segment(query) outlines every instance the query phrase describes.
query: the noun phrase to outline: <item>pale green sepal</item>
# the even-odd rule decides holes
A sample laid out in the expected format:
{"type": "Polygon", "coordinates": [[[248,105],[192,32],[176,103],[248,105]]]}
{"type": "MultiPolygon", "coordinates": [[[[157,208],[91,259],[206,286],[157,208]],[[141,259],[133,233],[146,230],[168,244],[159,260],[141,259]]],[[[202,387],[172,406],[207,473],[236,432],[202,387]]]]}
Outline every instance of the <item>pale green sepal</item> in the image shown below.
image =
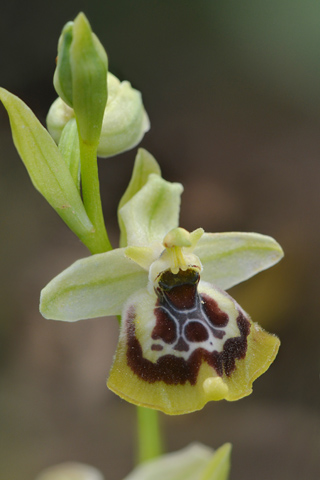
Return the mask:
{"type": "Polygon", "coordinates": [[[205,233],[199,240],[194,250],[194,254],[198,256],[203,266],[203,271],[201,275],[201,279],[211,283],[225,290],[230,288],[235,285],[276,264],[283,256],[283,251],[279,244],[271,237],[264,235],[254,233],[230,232],[226,233],[205,233]]]}
{"type": "Polygon", "coordinates": [[[77,120],[80,137],[85,143],[97,146],[99,142],[103,118],[107,100],[107,81],[108,61],[107,56],[101,44],[96,36],[92,33],[90,25],[84,14],[80,13],[75,19],[73,29],[73,39],[70,49],[70,61],[72,73],[73,99],[73,107],[77,120]]]}
{"type": "MultiPolygon", "coordinates": [[[[118,211],[147,183],[149,175],[152,173],[161,176],[161,171],[159,166],[156,160],[149,152],[144,149],[140,148],[136,156],[132,176],[128,186],[119,203],[118,211]]],[[[118,220],[121,234],[120,239],[120,247],[123,247],[127,245],[126,231],[125,226],[120,215],[118,215],[118,220]]]]}
{"type": "Polygon", "coordinates": [[[92,235],[94,229],[85,211],[81,198],[72,178],[68,168],[53,139],[24,102],[3,88],[0,88],[0,98],[8,113],[10,121],[14,143],[35,187],[46,199],[71,229],[80,239],[92,235]]]}
{"type": "Polygon", "coordinates": [[[121,199],[119,203],[119,209],[123,207],[147,182],[150,174],[155,174],[161,177],[161,171],[159,165],[153,156],[146,150],[142,148],[139,148],[136,156],[133,170],[131,178],[127,188],[121,199]]]}
{"type": "Polygon", "coordinates": [[[74,321],[82,319],[121,314],[123,304],[131,294],[140,288],[147,287],[147,273],[137,264],[125,256],[124,249],[116,249],[105,253],[98,254],[77,261],[52,280],[41,292],[40,305],[40,311],[45,318],[66,321],[74,321]]]}
{"type": "Polygon", "coordinates": [[[221,449],[225,449],[228,444],[223,446],[215,452],[210,448],[198,443],[194,443],[179,451],[163,455],[153,460],[147,461],[136,467],[124,480],[215,480],[227,480],[228,476],[215,476],[215,472],[212,470],[209,477],[207,474],[210,470],[211,465],[215,464],[217,472],[223,472],[220,468],[220,463],[225,461],[224,456],[219,453],[221,449]],[[218,455],[216,463],[215,460],[216,454],[218,455]]]}
{"type": "Polygon", "coordinates": [[[119,211],[120,218],[124,223],[127,235],[127,245],[142,246],[162,241],[164,237],[169,231],[178,226],[178,222],[180,206],[180,198],[183,188],[181,184],[168,182],[164,180],[159,176],[155,174],[150,174],[147,182],[119,211]]]}
{"type": "Polygon", "coordinates": [[[200,480],[228,480],[230,471],[230,459],[232,447],[231,443],[226,443],[217,450],[215,452],[213,458],[212,458],[199,479],[200,480]]]}
{"type": "Polygon", "coordinates": [[[59,143],[59,149],[68,167],[74,182],[79,192],[80,192],[80,153],[79,140],[77,126],[75,118],[72,118],[65,126],[62,132],[59,143]]]}
{"type": "Polygon", "coordinates": [[[120,82],[119,79],[109,72],[107,77],[108,93],[108,100],[104,114],[99,145],[97,152],[98,156],[104,158],[113,156],[130,149],[137,145],[142,139],[144,135],[150,128],[150,122],[142,101],[142,96],[140,92],[132,87],[128,81],[124,81],[120,82]]]}

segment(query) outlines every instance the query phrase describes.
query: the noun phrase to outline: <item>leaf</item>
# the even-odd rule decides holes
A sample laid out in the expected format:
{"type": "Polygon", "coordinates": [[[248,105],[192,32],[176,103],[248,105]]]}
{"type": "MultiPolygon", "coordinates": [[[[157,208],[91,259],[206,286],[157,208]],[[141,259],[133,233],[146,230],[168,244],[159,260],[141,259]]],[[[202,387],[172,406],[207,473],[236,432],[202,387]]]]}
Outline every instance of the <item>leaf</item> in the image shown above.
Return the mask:
{"type": "Polygon", "coordinates": [[[41,193],[74,233],[81,239],[93,233],[93,226],[87,215],[79,193],[66,164],[53,139],[25,103],[17,97],[4,89],[0,87],[0,98],[8,113],[10,121],[14,143],[36,189],[41,193]]]}

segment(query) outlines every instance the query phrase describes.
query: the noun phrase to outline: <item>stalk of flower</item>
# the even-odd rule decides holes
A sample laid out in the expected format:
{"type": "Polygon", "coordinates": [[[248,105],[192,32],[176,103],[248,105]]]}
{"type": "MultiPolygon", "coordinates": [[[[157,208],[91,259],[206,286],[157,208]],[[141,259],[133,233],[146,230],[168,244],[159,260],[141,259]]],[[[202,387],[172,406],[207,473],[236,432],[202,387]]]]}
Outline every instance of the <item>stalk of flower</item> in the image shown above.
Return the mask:
{"type": "Polygon", "coordinates": [[[268,369],[276,356],[280,343],[277,337],[266,332],[257,324],[252,322],[249,316],[225,290],[278,262],[284,254],[279,244],[270,237],[253,233],[206,233],[200,228],[190,233],[177,226],[182,188],[180,184],[168,182],[161,178],[158,165],[148,152],[140,150],[130,185],[119,210],[120,228],[128,246],[78,261],[55,278],[42,291],[40,309],[45,318],[69,321],[107,315],[122,315],[121,328],[118,346],[108,383],[109,388],[129,402],[163,411],[168,414],[181,414],[200,409],[210,400],[236,400],[251,393],[253,381],[268,369]]]}

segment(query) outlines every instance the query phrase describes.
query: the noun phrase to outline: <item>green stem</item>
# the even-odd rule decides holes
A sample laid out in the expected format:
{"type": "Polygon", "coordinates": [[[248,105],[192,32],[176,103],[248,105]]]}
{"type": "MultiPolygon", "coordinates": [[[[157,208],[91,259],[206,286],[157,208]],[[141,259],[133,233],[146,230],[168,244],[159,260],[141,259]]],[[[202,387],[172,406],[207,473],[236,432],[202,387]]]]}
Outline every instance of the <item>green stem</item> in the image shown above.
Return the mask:
{"type": "MultiPolygon", "coordinates": [[[[84,142],[80,136],[81,177],[83,202],[90,220],[95,228],[94,235],[81,240],[86,244],[92,253],[98,253],[107,251],[112,249],[106,230],[102,210],[99,183],[97,161],[97,152],[95,147],[84,142]]],[[[159,424],[158,412],[144,407],[137,407],[138,421],[138,459],[139,463],[152,459],[161,455],[162,451],[162,442],[159,424]]]]}
{"type": "Polygon", "coordinates": [[[112,249],[109,247],[107,248],[105,243],[98,237],[96,233],[96,229],[91,232],[89,232],[85,235],[81,235],[77,234],[78,237],[83,244],[87,247],[91,254],[103,253],[112,249]]]}
{"type": "Polygon", "coordinates": [[[137,407],[138,427],[138,464],[148,460],[152,459],[161,455],[163,450],[162,443],[159,421],[158,412],[155,410],[143,407],[137,407]]]}
{"type": "Polygon", "coordinates": [[[91,253],[100,253],[108,251],[112,249],[105,226],[102,209],[98,174],[97,157],[97,153],[96,146],[90,145],[86,143],[80,138],[81,177],[83,201],[89,218],[94,226],[95,230],[93,234],[94,240],[90,239],[91,248],[89,247],[91,253]]]}

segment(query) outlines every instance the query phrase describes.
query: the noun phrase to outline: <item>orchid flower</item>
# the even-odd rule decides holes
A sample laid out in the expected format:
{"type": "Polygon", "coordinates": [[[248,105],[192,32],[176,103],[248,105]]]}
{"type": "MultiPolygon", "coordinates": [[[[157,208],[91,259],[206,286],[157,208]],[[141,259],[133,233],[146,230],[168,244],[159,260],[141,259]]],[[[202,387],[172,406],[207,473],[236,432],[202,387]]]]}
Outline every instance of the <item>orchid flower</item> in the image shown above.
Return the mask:
{"type": "Polygon", "coordinates": [[[120,248],[79,260],[51,281],[42,291],[40,309],[45,318],[68,321],[121,314],[121,325],[118,345],[107,386],[122,398],[135,404],[163,411],[168,414],[184,414],[200,409],[209,401],[225,399],[232,401],[251,394],[253,381],[268,369],[276,356],[280,343],[277,337],[266,332],[257,324],[252,322],[249,316],[225,290],[245,280],[278,262],[283,256],[282,249],[272,237],[253,233],[205,233],[201,227],[190,233],[178,226],[181,193],[183,189],[180,184],[165,181],[161,176],[159,166],[151,155],[141,149],[138,154],[130,183],[120,203],[118,214],[121,233],[120,248]]]}

